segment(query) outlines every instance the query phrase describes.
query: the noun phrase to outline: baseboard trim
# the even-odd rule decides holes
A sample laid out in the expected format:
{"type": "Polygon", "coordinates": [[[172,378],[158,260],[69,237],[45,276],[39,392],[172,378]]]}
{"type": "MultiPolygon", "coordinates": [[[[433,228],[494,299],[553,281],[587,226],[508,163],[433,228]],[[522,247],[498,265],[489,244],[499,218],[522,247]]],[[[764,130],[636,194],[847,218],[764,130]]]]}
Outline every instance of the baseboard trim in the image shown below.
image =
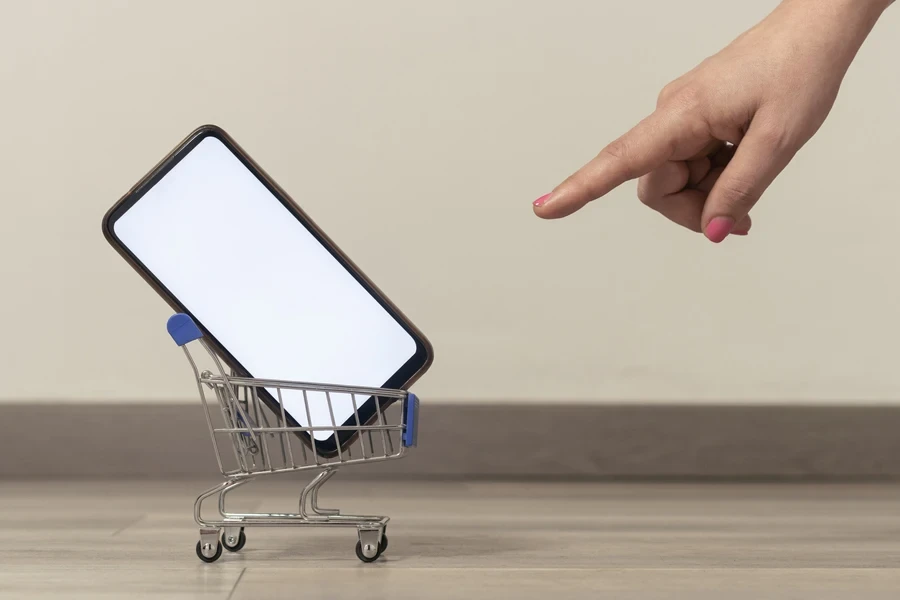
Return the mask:
{"type": "MultiPolygon", "coordinates": [[[[345,470],[350,477],[513,479],[688,479],[769,480],[773,479],[842,480],[892,480],[900,478],[900,406],[765,405],[521,404],[426,403],[422,405],[419,446],[404,459],[345,470]]],[[[80,404],[0,404],[0,422],[5,430],[0,440],[0,478],[116,478],[209,477],[217,472],[200,403],[80,404]]]]}

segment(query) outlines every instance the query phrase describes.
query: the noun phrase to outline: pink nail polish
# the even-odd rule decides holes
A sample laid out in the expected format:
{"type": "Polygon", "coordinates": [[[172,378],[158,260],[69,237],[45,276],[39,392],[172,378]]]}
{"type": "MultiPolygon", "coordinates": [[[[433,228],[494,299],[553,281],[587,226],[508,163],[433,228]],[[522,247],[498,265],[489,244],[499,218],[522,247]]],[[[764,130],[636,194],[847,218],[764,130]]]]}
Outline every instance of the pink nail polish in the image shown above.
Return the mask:
{"type": "Polygon", "coordinates": [[[714,243],[719,243],[725,239],[731,232],[735,222],[729,217],[715,217],[707,226],[705,232],[707,238],[714,243]]]}
{"type": "Polygon", "coordinates": [[[545,194],[533,202],[534,207],[541,207],[547,200],[551,194],[545,194]]]}

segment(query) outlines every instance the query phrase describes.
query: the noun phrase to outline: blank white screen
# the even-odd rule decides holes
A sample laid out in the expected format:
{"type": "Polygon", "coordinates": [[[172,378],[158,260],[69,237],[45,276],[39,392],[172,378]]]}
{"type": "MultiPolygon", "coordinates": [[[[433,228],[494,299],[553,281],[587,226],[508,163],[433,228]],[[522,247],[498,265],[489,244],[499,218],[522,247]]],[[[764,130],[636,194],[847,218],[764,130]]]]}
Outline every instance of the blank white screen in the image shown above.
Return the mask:
{"type": "MultiPolygon", "coordinates": [[[[202,141],[114,223],[115,235],[254,377],[369,387],[383,386],[416,352],[416,342],[392,317],[241,162],[221,141],[209,136],[202,141]]],[[[284,392],[284,407],[300,425],[309,425],[300,392],[284,392]]],[[[312,426],[332,426],[331,416],[324,398],[310,395],[312,426]]],[[[354,415],[350,396],[338,395],[331,398],[337,426],[354,415]]],[[[316,439],[327,439],[333,432],[318,431],[316,439]]]]}

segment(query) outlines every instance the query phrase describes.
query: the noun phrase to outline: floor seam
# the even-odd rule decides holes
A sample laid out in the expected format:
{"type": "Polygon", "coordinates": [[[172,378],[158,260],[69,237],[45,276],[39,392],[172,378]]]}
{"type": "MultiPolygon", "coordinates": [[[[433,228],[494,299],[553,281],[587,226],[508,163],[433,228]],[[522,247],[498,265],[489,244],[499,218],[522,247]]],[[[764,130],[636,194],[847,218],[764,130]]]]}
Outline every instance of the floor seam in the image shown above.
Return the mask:
{"type": "Polygon", "coordinates": [[[148,515],[142,515],[129,522],[125,525],[112,533],[111,536],[116,536],[121,533],[128,528],[138,523],[144,519],[148,515]]]}
{"type": "Polygon", "coordinates": [[[226,599],[227,600],[231,600],[243,576],[247,569],[245,566],[241,571],[232,588],[232,589],[226,599]]]}

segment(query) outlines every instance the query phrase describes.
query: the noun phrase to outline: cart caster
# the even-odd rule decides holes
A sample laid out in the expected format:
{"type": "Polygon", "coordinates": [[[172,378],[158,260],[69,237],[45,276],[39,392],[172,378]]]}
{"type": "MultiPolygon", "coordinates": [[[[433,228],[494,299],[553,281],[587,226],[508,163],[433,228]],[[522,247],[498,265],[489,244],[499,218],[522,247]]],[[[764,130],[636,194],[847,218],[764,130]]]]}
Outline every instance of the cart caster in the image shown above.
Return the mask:
{"type": "Polygon", "coordinates": [[[360,539],[356,546],[356,555],[362,562],[369,563],[373,562],[379,558],[388,546],[388,537],[382,532],[380,541],[376,544],[376,540],[379,532],[377,531],[360,531],[360,539]]]}
{"type": "Polygon", "coordinates": [[[220,558],[222,554],[222,545],[219,540],[220,532],[219,528],[211,528],[205,527],[200,529],[200,539],[197,544],[196,549],[196,554],[203,562],[210,563],[214,562],[220,558]]]}
{"type": "Polygon", "coordinates": [[[238,552],[243,548],[246,542],[246,536],[244,530],[242,526],[236,536],[234,529],[226,528],[222,535],[222,544],[227,551],[234,552],[238,552]]]}
{"type": "Polygon", "coordinates": [[[215,546],[213,549],[212,544],[198,541],[196,547],[196,553],[199,559],[206,563],[210,563],[214,562],[220,558],[222,554],[222,545],[216,540],[215,546]]]}

